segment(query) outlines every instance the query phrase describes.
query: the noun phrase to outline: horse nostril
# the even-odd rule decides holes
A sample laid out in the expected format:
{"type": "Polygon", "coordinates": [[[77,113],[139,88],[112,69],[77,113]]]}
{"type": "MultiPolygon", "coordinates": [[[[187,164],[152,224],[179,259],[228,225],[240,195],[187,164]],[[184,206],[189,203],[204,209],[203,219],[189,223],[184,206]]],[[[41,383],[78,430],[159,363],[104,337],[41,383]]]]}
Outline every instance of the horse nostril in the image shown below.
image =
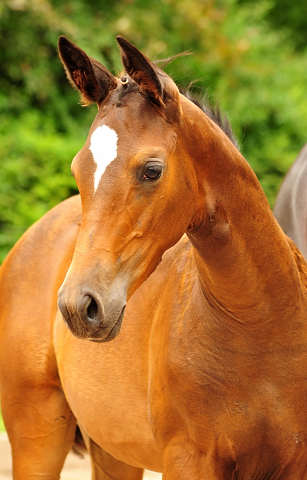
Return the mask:
{"type": "Polygon", "coordinates": [[[88,305],[86,313],[88,318],[91,320],[97,319],[96,318],[98,311],[98,307],[96,301],[92,298],[89,305],[88,305]]]}
{"type": "Polygon", "coordinates": [[[79,300],[79,308],[78,306],[79,317],[83,324],[86,329],[90,332],[94,332],[102,327],[103,317],[103,310],[102,306],[99,302],[99,299],[97,299],[92,295],[86,294],[83,298],[79,300]]]}
{"type": "Polygon", "coordinates": [[[69,314],[65,301],[63,300],[63,296],[59,294],[58,297],[58,307],[60,311],[65,322],[68,323],[70,318],[69,314]]]}

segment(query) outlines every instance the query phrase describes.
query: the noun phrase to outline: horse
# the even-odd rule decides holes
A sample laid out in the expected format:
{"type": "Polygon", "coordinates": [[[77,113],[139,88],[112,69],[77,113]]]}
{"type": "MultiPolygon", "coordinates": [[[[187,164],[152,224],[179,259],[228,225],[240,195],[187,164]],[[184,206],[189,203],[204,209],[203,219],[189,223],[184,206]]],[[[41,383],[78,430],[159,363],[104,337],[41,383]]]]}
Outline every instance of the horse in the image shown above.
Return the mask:
{"type": "Polygon", "coordinates": [[[80,193],[54,208],[28,230],[11,251],[1,269],[0,292],[0,371],[2,411],[12,450],[14,480],[58,479],[66,456],[74,442],[76,424],[80,428],[92,463],[93,480],[141,480],[144,468],[162,473],[164,480],[206,479],[215,480],[307,480],[307,264],[299,251],[278,225],[254,172],[228,136],[202,109],[182,94],[171,78],[130,42],[117,36],[124,72],[117,77],[65,37],[59,37],[59,52],[70,82],[80,91],[84,104],[96,103],[99,108],[83,148],[72,161],[72,171],[80,193]]]}
{"type": "Polygon", "coordinates": [[[300,152],[287,174],[281,186],[276,199],[273,212],[284,232],[293,240],[304,256],[307,260],[307,143],[300,152]]]}

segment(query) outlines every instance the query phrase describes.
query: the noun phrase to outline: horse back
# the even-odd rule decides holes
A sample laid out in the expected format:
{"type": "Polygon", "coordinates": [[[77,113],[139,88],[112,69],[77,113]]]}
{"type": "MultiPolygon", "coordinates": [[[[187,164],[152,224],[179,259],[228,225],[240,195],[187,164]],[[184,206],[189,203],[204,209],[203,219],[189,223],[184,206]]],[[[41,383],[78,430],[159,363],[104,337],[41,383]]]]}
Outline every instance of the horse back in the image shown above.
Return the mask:
{"type": "Polygon", "coordinates": [[[274,214],[283,230],[295,243],[301,251],[305,258],[307,258],[307,144],[306,144],[291,167],[284,180],[277,196],[274,208],[274,214]]]}

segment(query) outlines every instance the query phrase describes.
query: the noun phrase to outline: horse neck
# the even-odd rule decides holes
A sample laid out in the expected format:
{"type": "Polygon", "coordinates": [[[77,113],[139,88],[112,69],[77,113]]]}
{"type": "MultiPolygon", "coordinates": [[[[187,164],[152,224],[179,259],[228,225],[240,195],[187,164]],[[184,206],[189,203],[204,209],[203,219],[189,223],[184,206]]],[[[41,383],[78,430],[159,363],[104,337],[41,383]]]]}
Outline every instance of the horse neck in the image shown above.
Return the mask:
{"type": "MultiPolygon", "coordinates": [[[[289,308],[296,308],[299,302],[300,292],[300,281],[295,262],[286,238],[274,218],[264,193],[252,169],[224,133],[200,111],[193,110],[193,123],[190,117],[188,124],[193,126],[194,133],[189,130],[189,156],[193,158],[193,165],[198,181],[198,196],[196,213],[188,235],[194,248],[195,260],[203,293],[212,308],[241,322],[271,322],[273,318],[289,318],[289,308]]],[[[187,139],[187,135],[183,131],[180,138],[187,139]]]]}

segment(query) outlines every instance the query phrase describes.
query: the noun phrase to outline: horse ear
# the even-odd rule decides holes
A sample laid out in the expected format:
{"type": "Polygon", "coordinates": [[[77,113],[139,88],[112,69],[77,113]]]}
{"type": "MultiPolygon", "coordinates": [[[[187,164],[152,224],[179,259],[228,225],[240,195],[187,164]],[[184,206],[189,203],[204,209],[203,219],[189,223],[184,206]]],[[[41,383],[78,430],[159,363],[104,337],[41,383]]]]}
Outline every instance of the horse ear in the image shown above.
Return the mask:
{"type": "Polygon", "coordinates": [[[133,45],[122,37],[118,35],[116,38],[121,50],[122,62],[126,72],[141,88],[148,99],[159,106],[164,106],[163,97],[163,87],[161,82],[157,73],[158,69],[154,64],[133,45]]]}
{"type": "Polygon", "coordinates": [[[117,86],[116,79],[102,64],[86,55],[84,51],[74,44],[64,36],[59,37],[59,54],[67,74],[69,81],[81,92],[83,104],[87,105],[93,103],[99,104],[105,99],[109,92],[111,90],[117,86]]]}

